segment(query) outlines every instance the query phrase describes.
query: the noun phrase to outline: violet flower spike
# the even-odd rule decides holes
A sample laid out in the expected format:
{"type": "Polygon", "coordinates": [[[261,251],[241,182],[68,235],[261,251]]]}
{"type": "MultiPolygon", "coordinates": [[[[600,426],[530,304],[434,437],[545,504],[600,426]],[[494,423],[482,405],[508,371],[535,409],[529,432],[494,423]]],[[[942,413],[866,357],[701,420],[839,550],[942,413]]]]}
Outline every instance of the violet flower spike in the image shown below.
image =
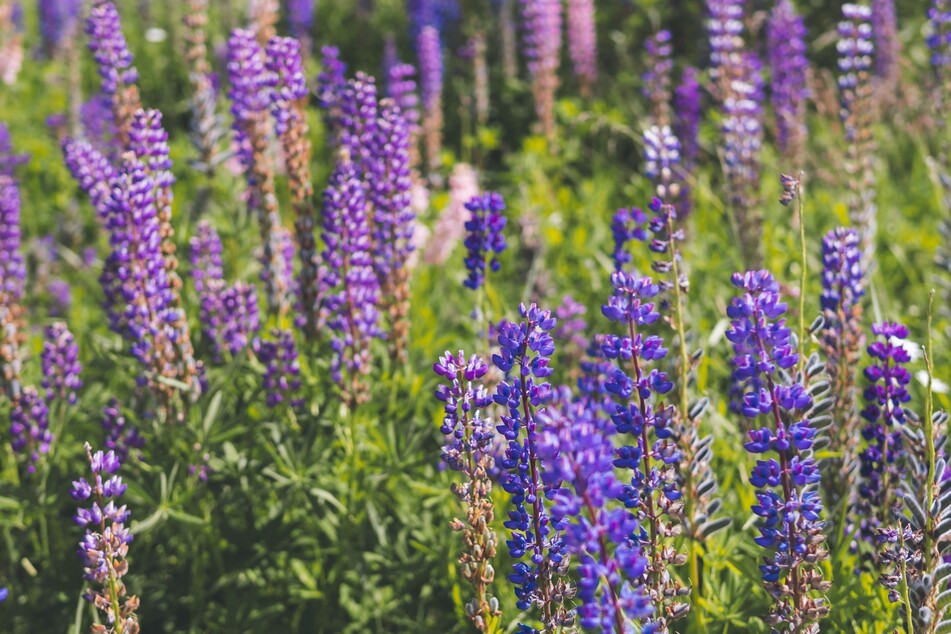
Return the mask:
{"type": "Polygon", "coordinates": [[[81,374],[82,366],[79,360],[79,351],[74,338],[64,322],[56,322],[47,327],[41,357],[41,363],[43,371],[43,379],[41,384],[45,391],[45,399],[48,405],[56,400],[73,405],[77,402],[77,392],[82,386],[81,374]]]}
{"type": "Polygon", "coordinates": [[[558,72],[561,52],[562,12],[562,0],[520,0],[524,32],[524,50],[533,82],[532,87],[537,117],[541,123],[542,131],[549,140],[553,140],[555,131],[554,104],[555,94],[559,84],[558,72]]]}
{"type": "Polygon", "coordinates": [[[254,341],[255,354],[265,368],[265,372],[262,384],[266,395],[266,405],[273,409],[283,403],[288,403],[292,409],[303,408],[304,400],[297,396],[301,386],[299,361],[292,331],[273,329],[270,341],[259,338],[254,341]]]}
{"type": "Polygon", "coordinates": [[[700,87],[697,78],[698,70],[693,67],[685,67],[682,72],[680,82],[673,92],[674,112],[673,133],[680,143],[681,166],[682,174],[679,199],[677,203],[678,215],[685,221],[692,208],[692,200],[690,183],[699,155],[699,129],[702,112],[700,87]]]}
{"type": "Polygon", "coordinates": [[[802,17],[797,15],[790,0],[781,0],[773,8],[767,25],[768,61],[771,73],[771,99],[776,118],[777,142],[781,151],[794,166],[799,164],[807,137],[806,118],[807,102],[810,96],[807,81],[809,65],[806,55],[806,31],[802,17]]]}
{"type": "Polygon", "coordinates": [[[476,290],[483,286],[488,271],[497,272],[501,266],[497,256],[505,250],[506,242],[503,232],[508,219],[503,215],[505,204],[501,196],[495,192],[489,192],[472,198],[465,206],[470,213],[470,218],[465,222],[466,236],[464,243],[467,251],[465,260],[468,276],[464,284],[469,289],[476,290]]]}
{"type": "Polygon", "coordinates": [[[14,452],[24,454],[27,464],[27,473],[34,474],[42,456],[48,453],[54,438],[49,428],[49,411],[46,403],[34,386],[25,386],[19,396],[13,400],[10,415],[10,424],[11,446],[14,452]]]}
{"type": "Polygon", "coordinates": [[[597,41],[594,0],[568,0],[567,9],[567,34],[569,54],[575,75],[580,82],[582,95],[590,96],[593,85],[597,82],[598,76],[597,51],[597,41]]]}
{"type": "Polygon", "coordinates": [[[127,462],[130,455],[134,450],[141,449],[145,443],[145,439],[133,425],[126,418],[118,401],[112,397],[103,410],[102,427],[107,436],[103,446],[113,451],[120,462],[127,462]]]}

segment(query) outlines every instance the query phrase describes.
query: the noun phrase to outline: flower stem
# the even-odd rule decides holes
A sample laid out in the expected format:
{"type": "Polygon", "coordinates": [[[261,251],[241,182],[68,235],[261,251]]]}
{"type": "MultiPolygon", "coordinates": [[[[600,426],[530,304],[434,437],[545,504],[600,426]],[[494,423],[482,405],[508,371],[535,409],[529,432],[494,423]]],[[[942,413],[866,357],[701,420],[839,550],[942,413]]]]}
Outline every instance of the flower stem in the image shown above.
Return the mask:
{"type": "Polygon", "coordinates": [[[801,374],[805,361],[805,304],[807,269],[807,260],[803,203],[802,172],[800,172],[796,184],[796,193],[799,225],[800,243],[800,263],[799,306],[799,347],[800,351],[797,370],[801,374]]]}

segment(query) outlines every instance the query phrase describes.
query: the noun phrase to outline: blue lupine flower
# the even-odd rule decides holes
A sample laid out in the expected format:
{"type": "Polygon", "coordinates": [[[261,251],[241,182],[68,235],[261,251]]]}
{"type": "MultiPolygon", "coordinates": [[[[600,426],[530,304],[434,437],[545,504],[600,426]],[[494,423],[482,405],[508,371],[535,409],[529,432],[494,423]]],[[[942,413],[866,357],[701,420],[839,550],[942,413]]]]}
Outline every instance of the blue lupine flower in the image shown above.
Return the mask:
{"type": "Polygon", "coordinates": [[[505,209],[505,202],[498,193],[492,192],[473,197],[464,207],[471,213],[470,219],[465,222],[466,237],[464,243],[466,250],[465,264],[470,274],[464,284],[468,288],[475,290],[481,287],[485,282],[486,268],[496,273],[500,267],[497,255],[502,253],[507,247],[503,231],[508,221],[502,213],[505,209]]]}

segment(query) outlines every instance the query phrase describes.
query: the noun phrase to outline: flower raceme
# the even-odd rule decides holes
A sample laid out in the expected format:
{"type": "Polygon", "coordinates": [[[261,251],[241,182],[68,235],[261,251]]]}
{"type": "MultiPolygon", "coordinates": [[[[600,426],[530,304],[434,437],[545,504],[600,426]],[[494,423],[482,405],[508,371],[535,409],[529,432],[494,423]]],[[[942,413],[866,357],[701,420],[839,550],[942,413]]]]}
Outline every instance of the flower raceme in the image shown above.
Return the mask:
{"type": "Polygon", "coordinates": [[[465,207],[470,213],[469,219],[465,221],[466,236],[464,242],[466,249],[465,265],[469,273],[464,285],[469,289],[476,290],[483,286],[488,271],[497,272],[500,266],[497,256],[503,252],[507,246],[503,232],[508,220],[502,213],[505,209],[504,199],[498,193],[492,192],[475,196],[466,203],[465,207]]]}
{"type": "Polygon", "coordinates": [[[818,632],[817,620],[828,614],[829,608],[824,598],[816,595],[829,588],[817,564],[828,555],[822,546],[824,523],[821,519],[822,503],[817,490],[821,475],[810,451],[815,433],[803,415],[812,404],[811,395],[797,379],[790,379],[787,371],[798,363],[798,353],[791,341],[791,333],[783,318],[786,308],[779,295],[779,287],[768,270],[734,274],[731,281],[743,294],[733,299],[727,310],[731,323],[726,335],[734,348],[733,372],[735,381],[745,382],[746,390],[740,408],[742,415],[755,420],[764,415],[771,424],[749,432],[750,440],[744,447],[755,455],[774,453],[777,457],[757,461],[749,479],[757,489],[753,513],[759,517],[758,528],[761,535],[754,541],[767,551],[760,568],[764,585],[774,600],[769,622],[777,631],[818,632]]]}

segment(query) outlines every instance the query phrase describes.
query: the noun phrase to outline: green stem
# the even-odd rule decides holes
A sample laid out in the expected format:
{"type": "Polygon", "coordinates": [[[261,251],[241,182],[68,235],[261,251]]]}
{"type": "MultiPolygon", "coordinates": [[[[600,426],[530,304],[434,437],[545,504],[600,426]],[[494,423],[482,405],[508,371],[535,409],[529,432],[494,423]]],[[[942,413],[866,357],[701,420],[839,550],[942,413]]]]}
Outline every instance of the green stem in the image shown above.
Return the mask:
{"type": "MultiPolygon", "coordinates": [[[[906,629],[906,634],[914,634],[913,617],[910,596],[910,591],[907,572],[907,561],[903,558],[900,565],[902,584],[902,598],[904,606],[906,629]]],[[[899,541],[902,549],[904,549],[904,533],[899,524],[899,541]]]]}
{"type": "Polygon", "coordinates": [[[932,331],[933,303],[935,292],[932,288],[929,297],[927,320],[927,340],[924,352],[927,374],[925,419],[924,419],[927,454],[928,473],[927,478],[927,529],[925,538],[929,543],[929,547],[925,549],[926,569],[930,571],[934,547],[933,540],[935,525],[935,517],[931,510],[933,508],[935,489],[934,485],[936,456],[934,440],[933,415],[933,399],[932,395],[933,381],[933,350],[932,331]]]}
{"type": "Polygon", "coordinates": [[[800,250],[801,266],[799,292],[799,347],[800,351],[797,370],[801,374],[805,361],[805,304],[807,269],[807,260],[803,203],[802,172],[799,172],[796,188],[800,239],[800,250]]]}

